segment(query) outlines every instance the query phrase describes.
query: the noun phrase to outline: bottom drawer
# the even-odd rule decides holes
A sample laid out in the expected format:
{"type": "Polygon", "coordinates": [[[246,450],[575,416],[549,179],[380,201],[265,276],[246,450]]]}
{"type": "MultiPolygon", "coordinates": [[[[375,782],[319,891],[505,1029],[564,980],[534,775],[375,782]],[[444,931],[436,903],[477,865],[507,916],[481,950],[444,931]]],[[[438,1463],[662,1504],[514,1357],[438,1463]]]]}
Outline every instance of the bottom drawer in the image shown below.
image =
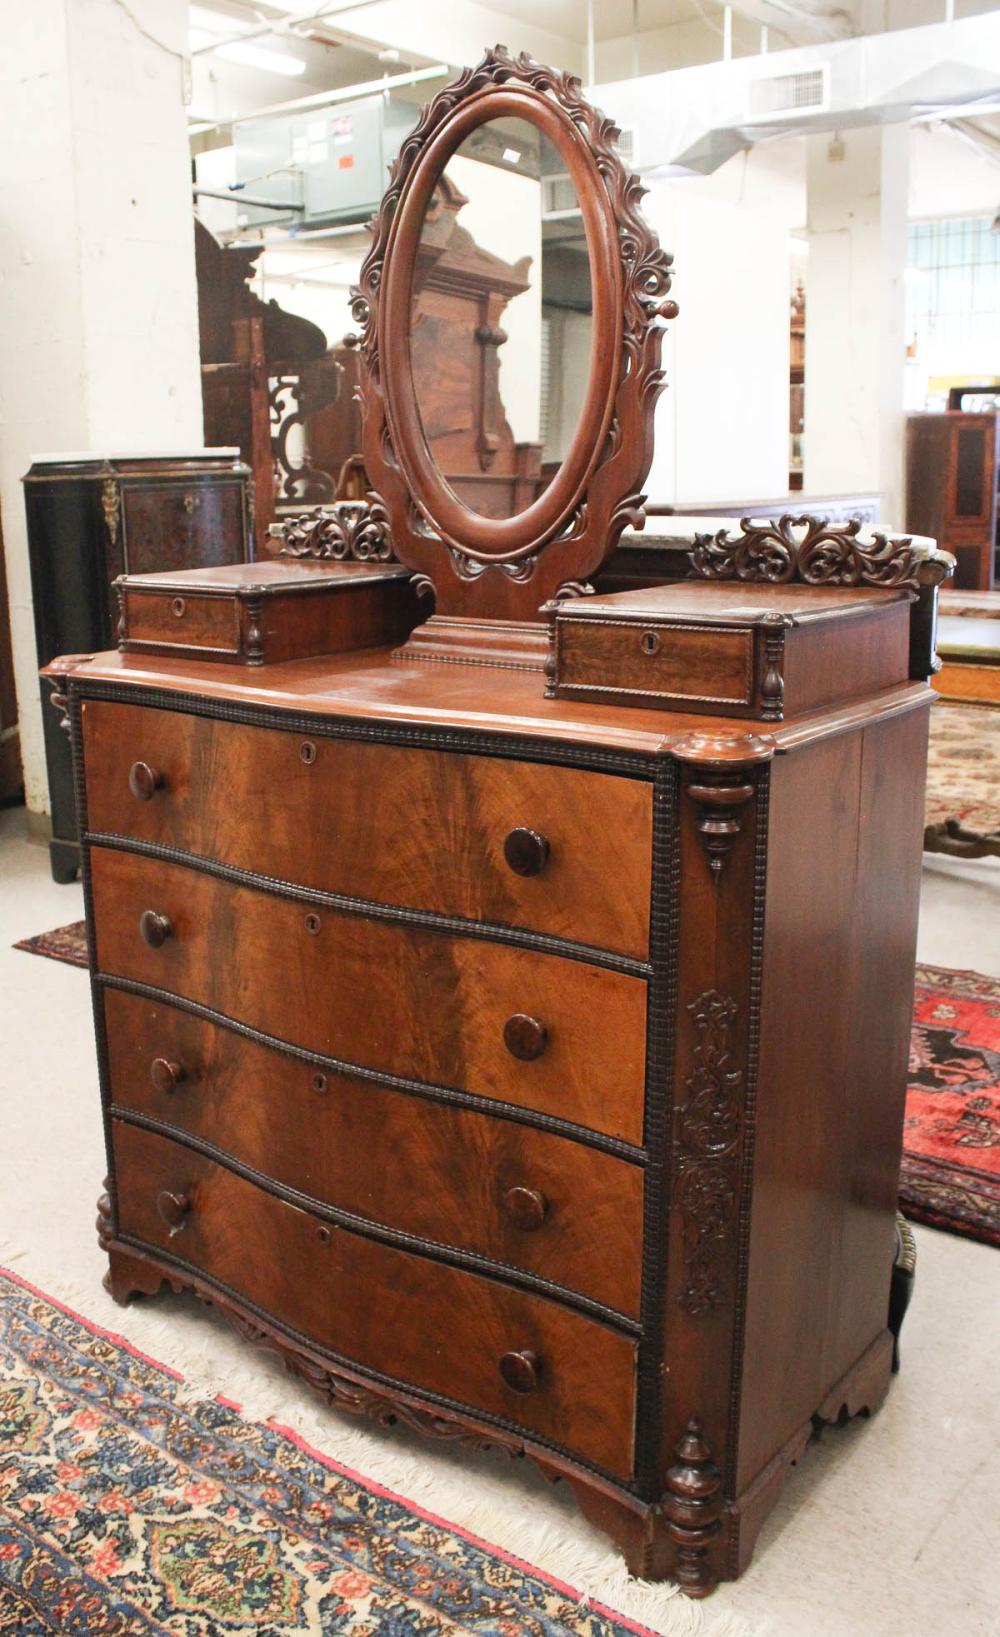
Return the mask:
{"type": "Polygon", "coordinates": [[[288,1204],[190,1149],[146,1130],[115,1121],[114,1142],[119,1229],[122,1234],[181,1258],[319,1345],[359,1365],[496,1417],[562,1446],[619,1478],[629,1478],[633,1463],[635,1343],[615,1329],[544,1298],[511,1289],[497,1281],[425,1259],[338,1228],[288,1204]]]}

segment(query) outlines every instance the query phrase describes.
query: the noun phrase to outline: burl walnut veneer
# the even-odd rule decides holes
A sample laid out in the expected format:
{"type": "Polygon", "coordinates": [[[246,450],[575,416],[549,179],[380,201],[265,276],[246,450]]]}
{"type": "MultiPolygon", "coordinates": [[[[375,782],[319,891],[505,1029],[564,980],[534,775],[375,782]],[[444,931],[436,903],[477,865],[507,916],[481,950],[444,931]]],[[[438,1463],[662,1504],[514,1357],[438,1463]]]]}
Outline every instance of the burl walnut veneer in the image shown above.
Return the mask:
{"type": "MultiPolygon", "coordinates": [[[[739,586],[695,584],[599,605],[585,581],[641,510],[669,273],[602,122],[572,80],[497,50],[431,103],[400,153],[355,306],[364,328],[366,467],[385,492],[372,509],[437,609],[403,646],[358,647],[348,621],[332,621],[323,651],[248,667],[190,653],[124,652],[64,660],[48,668],[72,729],[109,1174],[97,1221],[114,1297],[190,1287],[342,1408],[440,1437],[520,1451],[571,1485],[585,1513],[619,1543],[631,1570],[702,1596],[746,1565],[761,1523],[819,1420],[876,1409],[890,1382],[889,1288],[911,1012],[929,688],[912,674],[910,627],[919,572],[907,545],[857,550],[851,531],[810,533],[808,550],[715,542],[703,573],[739,586]],[[595,340],[582,420],[563,467],[529,508],[507,519],[472,514],[429,473],[406,365],[409,279],[425,202],[464,132],[493,117],[531,119],[558,149],[580,198],[591,255],[595,340]],[[578,665],[587,696],[546,697],[544,603],[553,602],[557,645],[550,692],[578,665]],[[651,672],[670,700],[642,698],[651,672]]],[[[399,576],[383,579],[383,614],[398,606],[399,576]]]]}

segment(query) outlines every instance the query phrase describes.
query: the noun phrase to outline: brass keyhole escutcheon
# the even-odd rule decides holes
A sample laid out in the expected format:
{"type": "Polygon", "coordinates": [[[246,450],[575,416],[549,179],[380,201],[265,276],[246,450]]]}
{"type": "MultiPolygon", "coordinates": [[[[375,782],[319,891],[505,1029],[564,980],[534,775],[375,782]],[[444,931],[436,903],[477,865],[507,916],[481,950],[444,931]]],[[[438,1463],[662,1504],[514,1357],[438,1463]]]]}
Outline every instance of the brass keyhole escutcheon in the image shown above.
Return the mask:
{"type": "Polygon", "coordinates": [[[312,1089],[318,1094],[325,1094],[328,1088],[327,1076],[321,1072],[317,1072],[312,1075],[311,1083],[312,1089]]]}
{"type": "Polygon", "coordinates": [[[317,748],[314,742],[306,740],[301,743],[299,751],[300,760],[306,765],[311,765],[316,761],[317,753],[317,748]]]}
{"type": "Polygon", "coordinates": [[[308,932],[313,935],[317,935],[321,929],[321,920],[319,915],[314,912],[310,912],[305,915],[304,920],[305,927],[308,932]]]}
{"type": "Polygon", "coordinates": [[[662,646],[662,639],[656,631],[650,630],[644,632],[640,640],[642,651],[649,657],[655,656],[660,650],[662,646]]]}
{"type": "Polygon", "coordinates": [[[179,619],[184,616],[186,604],[183,597],[178,596],[173,599],[170,605],[172,614],[179,619]]]}

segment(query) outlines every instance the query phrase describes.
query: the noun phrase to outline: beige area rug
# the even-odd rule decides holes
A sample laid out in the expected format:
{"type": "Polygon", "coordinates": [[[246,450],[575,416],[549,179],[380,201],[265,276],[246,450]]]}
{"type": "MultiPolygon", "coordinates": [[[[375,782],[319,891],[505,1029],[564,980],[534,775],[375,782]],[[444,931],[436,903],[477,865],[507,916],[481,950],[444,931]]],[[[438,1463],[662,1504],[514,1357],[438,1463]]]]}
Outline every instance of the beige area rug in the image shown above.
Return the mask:
{"type": "Polygon", "coordinates": [[[925,818],[926,826],[941,824],[950,819],[959,819],[965,829],[989,833],[1000,830],[1000,709],[989,705],[953,703],[942,701],[932,707],[925,818]]]}

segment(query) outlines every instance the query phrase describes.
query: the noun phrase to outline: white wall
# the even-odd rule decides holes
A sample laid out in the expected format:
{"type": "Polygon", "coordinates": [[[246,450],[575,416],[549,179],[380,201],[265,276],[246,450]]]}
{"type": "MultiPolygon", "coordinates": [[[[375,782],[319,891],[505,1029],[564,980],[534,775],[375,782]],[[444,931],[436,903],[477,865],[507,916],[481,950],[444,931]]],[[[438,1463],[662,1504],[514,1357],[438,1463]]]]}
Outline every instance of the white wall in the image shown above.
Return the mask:
{"type": "Polygon", "coordinates": [[[500,322],[509,339],[498,351],[500,393],[515,442],[538,442],[540,424],[542,255],[540,183],[536,180],[458,154],[449,161],[446,172],[469,201],[456,218],[481,248],[511,263],[530,256],[529,288],[506,305],[500,322]]]}
{"type": "Polygon", "coordinates": [[[909,141],[908,128],[900,125],[850,130],[844,134],[842,158],[831,160],[827,135],[808,138],[809,261],[806,324],[804,466],[805,489],[814,493],[875,489],[883,496],[882,520],[893,528],[903,526],[903,414],[905,287],[909,141]]]}
{"type": "Polygon", "coordinates": [[[668,386],[657,408],[655,453],[646,489],[653,502],[724,500],[785,494],[788,482],[789,275],[787,214],[781,203],[736,209],[730,199],[686,182],[657,182],[643,202],[643,211],[675,258],[674,291],[681,315],[671,324],[664,355],[668,386]]]}
{"type": "Polygon", "coordinates": [[[29,811],[48,811],[21,477],[35,454],[64,450],[198,447],[203,441],[189,169],[183,99],[183,59],[187,20],[187,0],[131,0],[128,9],[114,0],[33,0],[30,7],[7,8],[0,76],[0,485],[23,759],[29,811]]]}

